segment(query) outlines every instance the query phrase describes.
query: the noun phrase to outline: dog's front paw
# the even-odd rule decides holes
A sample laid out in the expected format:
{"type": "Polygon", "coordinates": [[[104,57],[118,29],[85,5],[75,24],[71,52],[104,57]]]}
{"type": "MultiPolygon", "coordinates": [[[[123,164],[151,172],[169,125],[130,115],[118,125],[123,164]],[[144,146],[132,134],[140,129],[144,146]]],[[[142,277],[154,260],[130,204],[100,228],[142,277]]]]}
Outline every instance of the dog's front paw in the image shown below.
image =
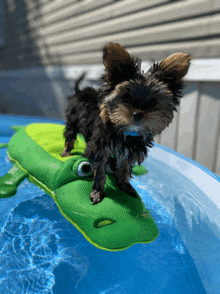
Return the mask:
{"type": "Polygon", "coordinates": [[[103,191],[93,190],[92,191],[90,195],[90,198],[94,205],[95,204],[96,204],[102,201],[103,200],[105,195],[103,191]]]}
{"type": "Polygon", "coordinates": [[[122,182],[117,182],[116,180],[116,186],[121,190],[127,194],[133,197],[138,197],[138,195],[136,191],[132,186],[130,183],[122,182]]]}

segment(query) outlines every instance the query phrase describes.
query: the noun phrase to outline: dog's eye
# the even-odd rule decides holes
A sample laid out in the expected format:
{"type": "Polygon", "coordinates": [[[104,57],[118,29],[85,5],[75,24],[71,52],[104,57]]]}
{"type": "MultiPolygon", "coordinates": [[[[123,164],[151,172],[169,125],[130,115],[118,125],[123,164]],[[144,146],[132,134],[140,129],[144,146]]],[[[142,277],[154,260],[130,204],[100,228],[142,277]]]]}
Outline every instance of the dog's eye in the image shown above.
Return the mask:
{"type": "Polygon", "coordinates": [[[146,101],[143,99],[140,104],[141,104],[141,107],[147,110],[148,109],[150,109],[156,106],[157,102],[157,100],[155,99],[146,100],[146,101]]]}
{"type": "Polygon", "coordinates": [[[84,161],[80,163],[78,167],[78,175],[81,176],[88,176],[92,174],[94,170],[93,166],[92,165],[92,164],[87,161],[84,161]]]}
{"type": "Polygon", "coordinates": [[[131,95],[127,94],[128,95],[124,95],[122,98],[123,102],[125,103],[129,103],[133,100],[131,95]]]}

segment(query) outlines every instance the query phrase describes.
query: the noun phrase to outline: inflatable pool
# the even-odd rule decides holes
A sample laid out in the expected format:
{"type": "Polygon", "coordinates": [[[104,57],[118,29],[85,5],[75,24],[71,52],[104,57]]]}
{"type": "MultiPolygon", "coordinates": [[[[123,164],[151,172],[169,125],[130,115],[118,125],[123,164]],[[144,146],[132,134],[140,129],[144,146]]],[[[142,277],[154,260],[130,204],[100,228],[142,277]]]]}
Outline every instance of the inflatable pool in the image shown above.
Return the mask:
{"type": "MultiPolygon", "coordinates": [[[[139,293],[143,294],[150,293],[173,294],[204,293],[219,294],[220,276],[220,178],[194,161],[159,145],[155,144],[144,164],[149,173],[140,177],[134,177],[132,184],[138,192],[154,219],[160,232],[158,238],[150,244],[136,244],[123,251],[115,252],[105,251],[97,248],[87,241],[79,231],[63,217],[53,200],[44,192],[26,180],[19,187],[16,196],[1,200],[0,212],[0,293],[30,294],[35,293],[67,294],[80,293],[103,294],[124,293],[128,294],[139,293]]],[[[13,125],[25,125],[35,122],[48,122],[63,123],[55,120],[21,117],[2,115],[0,119],[0,143],[8,143],[14,132],[9,128],[13,125]]],[[[12,166],[6,154],[6,149],[0,149],[0,176],[4,175],[12,166]]]]}

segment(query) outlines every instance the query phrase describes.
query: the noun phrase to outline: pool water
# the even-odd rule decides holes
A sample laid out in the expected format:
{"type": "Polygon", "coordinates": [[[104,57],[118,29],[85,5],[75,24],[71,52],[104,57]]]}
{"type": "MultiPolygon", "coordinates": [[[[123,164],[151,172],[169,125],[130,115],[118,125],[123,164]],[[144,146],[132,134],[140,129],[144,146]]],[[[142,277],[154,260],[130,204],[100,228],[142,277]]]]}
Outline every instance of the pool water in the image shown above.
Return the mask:
{"type": "MultiPolygon", "coordinates": [[[[159,163],[149,158],[146,166],[150,173],[145,176],[133,178],[132,183],[142,198],[146,206],[150,211],[160,231],[159,237],[153,242],[149,244],[137,244],[124,251],[112,252],[101,250],[95,247],[86,240],[73,225],[62,216],[54,201],[44,192],[26,180],[19,186],[17,195],[7,199],[0,199],[0,293],[30,294],[35,293],[71,294],[75,293],[86,294],[113,294],[120,293],[131,294],[135,293],[144,294],[177,294],[206,293],[195,264],[184,243],[174,222],[175,216],[153,199],[160,199],[160,195],[166,192],[168,201],[171,194],[180,195],[180,201],[189,194],[197,193],[193,187],[187,186],[185,193],[179,184],[171,179],[168,181],[170,173],[166,171],[166,175],[156,167],[159,163]]],[[[13,132],[9,129],[9,124],[27,124],[38,120],[33,119],[29,120],[17,117],[2,121],[0,129],[0,143],[8,143],[13,132]]],[[[0,176],[4,175],[12,166],[7,157],[6,149],[0,149],[0,176]]],[[[46,122],[50,120],[41,120],[46,122]]]]}

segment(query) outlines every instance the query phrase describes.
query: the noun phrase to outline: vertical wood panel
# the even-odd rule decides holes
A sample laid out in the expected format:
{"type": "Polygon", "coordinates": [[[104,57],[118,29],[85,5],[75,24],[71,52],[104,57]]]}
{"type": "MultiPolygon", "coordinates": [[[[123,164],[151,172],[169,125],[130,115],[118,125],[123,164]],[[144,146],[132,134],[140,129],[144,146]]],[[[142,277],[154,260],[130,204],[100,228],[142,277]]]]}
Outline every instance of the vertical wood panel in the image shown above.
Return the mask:
{"type": "Polygon", "coordinates": [[[160,144],[160,135],[156,135],[154,138],[154,142],[160,144]]]}
{"type": "Polygon", "coordinates": [[[193,149],[196,127],[196,120],[198,100],[198,83],[191,83],[187,85],[185,89],[184,96],[181,100],[180,108],[179,113],[179,124],[177,140],[177,151],[182,154],[188,157],[193,158],[193,149]]]}
{"type": "Polygon", "coordinates": [[[213,171],[220,177],[220,112],[219,110],[218,121],[219,119],[218,126],[218,135],[216,147],[216,158],[215,167],[213,171]]]}
{"type": "Polygon", "coordinates": [[[218,137],[218,119],[220,107],[220,101],[219,97],[220,89],[220,85],[209,83],[211,84],[205,84],[201,94],[200,101],[198,123],[198,129],[196,147],[196,153],[195,160],[205,166],[211,170],[213,170],[215,163],[215,159],[216,149],[218,137]]]}
{"type": "Polygon", "coordinates": [[[172,123],[164,130],[160,136],[160,144],[170,148],[174,150],[176,150],[176,137],[178,125],[178,118],[179,106],[177,109],[177,112],[174,113],[174,117],[172,123]]]}

